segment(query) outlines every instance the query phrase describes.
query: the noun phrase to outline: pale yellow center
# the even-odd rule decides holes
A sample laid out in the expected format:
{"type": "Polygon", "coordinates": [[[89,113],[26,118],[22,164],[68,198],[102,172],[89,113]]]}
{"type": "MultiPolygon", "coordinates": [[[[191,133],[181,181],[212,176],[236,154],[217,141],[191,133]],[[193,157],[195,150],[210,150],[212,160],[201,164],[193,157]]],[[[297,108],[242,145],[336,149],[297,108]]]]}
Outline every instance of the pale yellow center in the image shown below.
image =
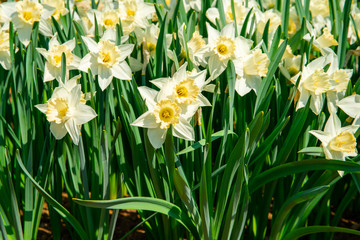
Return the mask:
{"type": "Polygon", "coordinates": [[[269,64],[269,60],[266,54],[262,53],[260,49],[256,49],[252,55],[248,60],[244,62],[244,72],[248,75],[256,75],[264,77],[267,73],[269,64]]]}
{"type": "Polygon", "coordinates": [[[325,18],[325,17],[329,16],[330,13],[329,8],[329,4],[328,0],[311,0],[310,3],[309,10],[311,11],[312,17],[315,17],[320,15],[325,18]]]}
{"type": "Polygon", "coordinates": [[[179,103],[185,103],[189,104],[195,101],[196,100],[200,90],[199,89],[197,85],[195,83],[193,79],[187,78],[187,79],[182,81],[178,84],[177,84],[175,88],[176,96],[176,101],[179,103]]]}
{"type": "Polygon", "coordinates": [[[194,53],[196,52],[200,49],[205,46],[205,41],[199,33],[198,31],[195,31],[193,34],[192,38],[190,40],[187,44],[188,47],[190,51],[194,53]]]}
{"type": "Polygon", "coordinates": [[[157,103],[154,111],[154,115],[157,123],[160,123],[160,128],[165,129],[169,128],[171,124],[175,125],[179,122],[179,118],[181,111],[180,107],[175,103],[169,100],[161,100],[161,101],[157,103]]]}
{"type": "Polygon", "coordinates": [[[109,10],[111,11],[104,12],[103,15],[103,24],[107,30],[108,29],[111,28],[111,29],[115,29],[117,24],[119,24],[119,17],[118,13],[114,10],[109,10]]]}
{"type": "Polygon", "coordinates": [[[216,54],[217,54],[221,61],[230,59],[234,57],[234,55],[236,48],[235,41],[232,39],[225,36],[221,36],[216,40],[214,49],[215,53],[216,54]]]}
{"type": "Polygon", "coordinates": [[[333,79],[334,80],[335,88],[336,91],[339,92],[345,91],[347,89],[348,83],[350,79],[349,79],[348,75],[345,70],[341,69],[339,69],[332,74],[331,79],[333,79]]]}
{"type": "Polygon", "coordinates": [[[58,68],[61,67],[62,55],[64,53],[65,53],[66,61],[66,65],[68,65],[72,63],[73,59],[73,55],[71,52],[70,48],[65,45],[56,45],[51,48],[49,52],[49,53],[51,57],[50,59],[50,63],[54,66],[58,68]]]}
{"type": "Polygon", "coordinates": [[[135,16],[135,11],[131,9],[127,9],[126,14],[127,12],[127,16],[135,16]]]}
{"type": "Polygon", "coordinates": [[[325,73],[323,69],[318,69],[309,77],[304,81],[303,86],[305,89],[316,95],[319,95],[326,92],[330,90],[331,86],[330,81],[329,83],[329,78],[328,74],[325,73]]]}
{"type": "Polygon", "coordinates": [[[356,139],[353,134],[348,131],[343,131],[329,142],[329,148],[335,151],[338,151],[346,153],[351,153],[355,151],[356,147],[356,139]]]}
{"type": "Polygon", "coordinates": [[[318,43],[319,41],[320,47],[324,47],[337,46],[338,44],[339,43],[335,40],[333,35],[331,34],[329,29],[328,28],[324,28],[323,30],[323,34],[317,39],[318,43]]]}
{"type": "Polygon", "coordinates": [[[31,2],[26,0],[24,1],[23,1],[16,3],[16,9],[18,13],[18,17],[24,22],[28,24],[32,24],[37,21],[40,21],[41,15],[43,12],[43,6],[40,4],[36,2],[31,2]]]}
{"type": "Polygon", "coordinates": [[[68,117],[69,109],[67,99],[63,98],[57,98],[53,99],[50,99],[47,104],[47,109],[46,113],[47,119],[49,122],[54,122],[58,124],[63,123],[68,120],[69,116],[68,117]]]}
{"type": "Polygon", "coordinates": [[[105,65],[105,66],[110,67],[117,63],[120,56],[120,53],[118,49],[116,48],[115,43],[111,42],[107,40],[101,40],[99,43],[99,51],[98,62],[105,65]]]}

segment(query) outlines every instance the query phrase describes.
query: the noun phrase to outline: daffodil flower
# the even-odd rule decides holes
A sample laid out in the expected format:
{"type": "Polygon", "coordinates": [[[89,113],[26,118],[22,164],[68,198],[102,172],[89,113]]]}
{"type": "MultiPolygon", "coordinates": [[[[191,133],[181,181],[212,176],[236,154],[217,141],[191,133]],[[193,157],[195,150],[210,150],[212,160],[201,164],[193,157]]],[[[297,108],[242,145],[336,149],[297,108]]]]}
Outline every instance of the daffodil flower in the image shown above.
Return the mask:
{"type": "MultiPolygon", "coordinates": [[[[266,54],[262,53],[260,49],[258,48],[250,52],[248,55],[234,60],[234,64],[236,73],[235,89],[237,93],[241,96],[243,96],[252,90],[254,90],[256,94],[260,87],[261,81],[261,77],[266,76],[268,69],[269,63],[269,59],[266,54]]],[[[250,42],[247,43],[248,47],[251,47],[250,42]]],[[[242,48],[245,49],[245,43],[242,48]]]]}
{"type": "Polygon", "coordinates": [[[69,13],[69,11],[65,6],[65,1],[63,0],[43,0],[42,3],[47,5],[55,9],[55,10],[52,14],[53,17],[57,20],[59,20],[61,16],[64,16],[69,13]]]}
{"type": "Polygon", "coordinates": [[[45,6],[39,3],[34,1],[25,0],[14,3],[10,2],[3,5],[4,13],[10,16],[11,20],[14,25],[14,27],[17,31],[20,42],[27,46],[30,41],[32,29],[35,22],[40,22],[39,28],[41,33],[45,32],[45,36],[47,31],[42,31],[48,27],[42,27],[42,20],[48,19],[53,13],[55,9],[45,5],[45,6]]]}
{"type": "Polygon", "coordinates": [[[56,38],[58,34],[54,34],[56,35],[49,41],[49,50],[41,48],[37,48],[38,52],[44,56],[46,60],[44,74],[44,82],[50,81],[56,78],[59,82],[61,78],[61,74],[62,55],[64,52],[66,59],[66,75],[68,75],[68,70],[78,69],[80,62],[80,58],[73,54],[72,52],[76,45],[75,39],[70,40],[62,44],[59,43],[56,38]]]}
{"type": "Polygon", "coordinates": [[[298,91],[300,96],[295,110],[305,107],[310,97],[311,97],[310,108],[317,116],[320,113],[323,105],[323,94],[333,89],[333,87],[330,80],[330,76],[324,71],[324,67],[328,64],[330,58],[326,56],[322,56],[309,63],[306,67],[303,67],[303,71],[294,76],[291,81],[296,82],[296,80],[301,74],[301,78],[298,87],[298,91]]]}
{"type": "MultiPolygon", "coordinates": [[[[326,159],[344,160],[348,156],[357,156],[356,141],[354,134],[357,130],[359,126],[357,125],[350,125],[345,127],[341,127],[341,123],[339,119],[336,114],[331,114],[325,126],[324,131],[314,130],[308,131],[322,142],[322,147],[325,154],[326,159]]],[[[339,173],[341,175],[344,173],[340,170],[339,173]]]]}
{"type": "Polygon", "coordinates": [[[208,51],[205,53],[205,56],[209,56],[208,62],[211,79],[214,79],[220,75],[226,68],[229,60],[232,60],[237,58],[241,52],[242,49],[240,37],[235,37],[235,30],[233,22],[227,25],[220,32],[210,26],[211,25],[207,23],[208,41],[208,45],[204,47],[206,47],[208,51]]]}
{"type": "Polygon", "coordinates": [[[68,133],[69,133],[75,145],[77,145],[79,141],[80,129],[81,125],[91,120],[98,115],[94,111],[90,106],[85,105],[85,101],[82,94],[81,89],[81,85],[79,84],[74,85],[74,81],[69,81],[66,85],[55,88],[51,98],[44,104],[39,104],[34,107],[38,108],[42,112],[46,114],[47,119],[50,123],[50,130],[56,139],[61,139],[68,133]]]}
{"type": "Polygon", "coordinates": [[[131,53],[133,49],[134,45],[132,44],[125,44],[118,46],[116,46],[113,40],[113,35],[111,30],[107,30],[101,40],[97,44],[93,39],[86,37],[82,36],[82,38],[88,48],[90,52],[81,60],[79,69],[84,72],[88,72],[88,69],[91,69],[92,74],[100,76],[98,79],[100,88],[104,90],[108,87],[114,77],[124,80],[132,80],[132,74],[131,70],[129,66],[125,60],[131,53]]]}
{"type": "Polygon", "coordinates": [[[337,105],[338,101],[344,98],[346,90],[348,86],[348,84],[352,75],[353,70],[351,69],[339,69],[339,64],[337,55],[329,48],[323,49],[328,52],[328,57],[329,55],[331,64],[327,72],[330,78],[330,82],[332,86],[332,89],[326,93],[327,97],[328,110],[332,113],[336,113],[337,111],[337,105]]]}
{"type": "Polygon", "coordinates": [[[141,28],[145,28],[148,24],[148,20],[151,19],[153,13],[155,13],[155,9],[153,5],[149,3],[146,3],[142,0],[121,0],[123,1],[119,1],[119,9],[118,7],[119,14],[122,24],[123,30],[125,34],[130,34],[134,29],[138,27],[141,28]]]}
{"type": "Polygon", "coordinates": [[[153,147],[157,149],[161,147],[165,140],[168,129],[172,126],[172,130],[173,136],[187,140],[194,141],[194,130],[189,121],[195,113],[199,106],[198,102],[194,103],[195,107],[183,109],[176,103],[174,95],[171,99],[161,95],[157,91],[147,87],[138,87],[139,91],[146,104],[148,111],[143,114],[130,125],[146,128],[148,128],[148,134],[149,140],[153,147]]]}
{"type": "Polygon", "coordinates": [[[161,98],[175,98],[175,102],[183,109],[187,108],[191,106],[198,107],[198,103],[197,105],[192,104],[198,102],[200,106],[211,106],[210,102],[201,94],[201,92],[207,84],[205,80],[206,76],[206,70],[200,72],[195,74],[191,74],[186,71],[187,63],[184,63],[173,76],[172,78],[163,78],[152,80],[151,82],[158,87],[159,87],[160,91],[158,96],[161,96],[161,98]]]}

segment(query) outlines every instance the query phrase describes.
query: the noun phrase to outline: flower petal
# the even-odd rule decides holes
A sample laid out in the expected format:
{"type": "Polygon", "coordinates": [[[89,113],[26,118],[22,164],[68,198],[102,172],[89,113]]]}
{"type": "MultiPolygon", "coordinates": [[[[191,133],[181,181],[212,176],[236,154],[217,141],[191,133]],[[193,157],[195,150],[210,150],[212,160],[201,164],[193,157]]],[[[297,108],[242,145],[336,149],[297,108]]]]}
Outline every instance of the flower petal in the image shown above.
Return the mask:
{"type": "Polygon", "coordinates": [[[88,48],[90,52],[97,53],[98,51],[98,44],[92,39],[88,37],[84,36],[82,36],[82,40],[83,40],[85,44],[88,48]]]}
{"type": "Polygon", "coordinates": [[[132,78],[132,73],[131,69],[126,61],[124,61],[117,64],[113,65],[111,70],[112,70],[113,77],[114,76],[119,79],[124,80],[131,80],[132,78]]]}
{"type": "Polygon", "coordinates": [[[161,148],[161,147],[165,141],[166,137],[166,133],[167,129],[155,128],[149,128],[148,131],[148,137],[150,142],[155,149],[161,148]]]}
{"type": "Polygon", "coordinates": [[[57,140],[62,139],[67,133],[67,131],[64,125],[65,124],[56,124],[55,122],[51,122],[50,126],[50,130],[51,132],[57,140]]]}
{"type": "Polygon", "coordinates": [[[89,106],[82,104],[78,104],[76,111],[73,116],[74,121],[75,119],[75,124],[77,125],[81,125],[88,122],[97,116],[96,111],[95,113],[94,109],[89,106]]]}
{"type": "Polygon", "coordinates": [[[65,122],[65,127],[72,139],[75,145],[78,145],[79,139],[79,126],[77,126],[74,119],[70,118],[69,120],[65,122]]]}
{"type": "Polygon", "coordinates": [[[99,77],[98,78],[99,85],[103,92],[107,87],[108,87],[111,82],[113,77],[111,69],[104,67],[99,65],[98,70],[99,77]]]}
{"type": "Polygon", "coordinates": [[[186,139],[184,140],[194,141],[195,139],[195,135],[193,127],[183,118],[181,116],[179,119],[179,123],[175,124],[175,125],[173,128],[173,135],[179,138],[186,139]]]}
{"type": "Polygon", "coordinates": [[[157,128],[161,125],[158,123],[156,123],[156,119],[152,111],[147,111],[136,119],[131,125],[140,127],[149,128],[157,128]]]}

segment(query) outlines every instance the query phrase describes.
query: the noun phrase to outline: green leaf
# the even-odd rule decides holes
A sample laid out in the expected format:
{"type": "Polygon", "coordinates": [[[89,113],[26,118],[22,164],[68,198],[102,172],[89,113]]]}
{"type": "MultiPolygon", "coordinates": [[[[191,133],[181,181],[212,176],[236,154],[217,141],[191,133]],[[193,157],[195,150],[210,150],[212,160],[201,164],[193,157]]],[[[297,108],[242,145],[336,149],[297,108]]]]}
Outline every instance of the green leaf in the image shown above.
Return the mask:
{"type": "Polygon", "coordinates": [[[272,181],[292,174],[311,171],[316,170],[339,170],[344,171],[355,172],[360,171],[360,164],[346,161],[335,160],[321,159],[308,159],[310,160],[305,160],[283,164],[265,171],[251,179],[249,183],[249,190],[251,194],[264,185],[272,181]]]}
{"type": "Polygon", "coordinates": [[[323,232],[339,232],[357,235],[360,236],[360,231],[355,230],[346,228],[329,226],[306,226],[308,227],[304,227],[292,230],[291,232],[284,236],[283,240],[294,240],[306,235],[323,232]]]}
{"type": "Polygon", "coordinates": [[[319,186],[321,187],[316,187],[311,189],[300,192],[296,194],[290,198],[284,203],[276,216],[276,218],[272,226],[270,237],[270,240],[274,240],[279,239],[281,238],[282,228],[283,228],[283,224],[287,218],[287,217],[290,213],[291,209],[295,206],[305,201],[307,201],[315,197],[320,194],[325,192],[329,190],[330,186],[319,186]]]}
{"type": "Polygon", "coordinates": [[[83,200],[74,198],[73,201],[78,204],[83,206],[96,208],[115,209],[132,209],[152,211],[158,212],[169,216],[174,218],[192,233],[196,240],[200,238],[194,224],[184,212],[177,206],[165,200],[147,197],[130,197],[128,198],[124,198],[113,200],[83,200]]]}
{"type": "MultiPolygon", "coordinates": [[[[205,145],[206,143],[206,139],[201,139],[201,140],[182,150],[177,153],[177,155],[180,155],[191,152],[205,145]]],[[[211,135],[211,142],[224,136],[225,131],[223,130],[221,130],[211,135]]],[[[228,134],[233,134],[237,135],[232,131],[228,131],[228,134]]]]}
{"type": "Polygon", "coordinates": [[[308,155],[319,156],[324,156],[324,152],[322,147],[308,147],[304,148],[297,153],[301,153],[306,154],[308,155]]]}

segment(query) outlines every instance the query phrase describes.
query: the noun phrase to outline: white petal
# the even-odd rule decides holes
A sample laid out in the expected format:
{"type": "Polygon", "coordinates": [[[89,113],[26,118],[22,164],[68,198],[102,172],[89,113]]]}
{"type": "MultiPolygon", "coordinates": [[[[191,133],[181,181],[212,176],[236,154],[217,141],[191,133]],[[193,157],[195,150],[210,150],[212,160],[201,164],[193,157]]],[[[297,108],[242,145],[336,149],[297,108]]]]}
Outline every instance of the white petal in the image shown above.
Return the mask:
{"type": "Polygon", "coordinates": [[[55,122],[51,122],[50,126],[50,130],[54,136],[57,140],[62,139],[67,133],[67,131],[64,125],[65,124],[56,124],[55,122]]]}
{"type": "Polygon", "coordinates": [[[91,66],[91,61],[92,55],[89,53],[83,57],[80,61],[79,67],[78,69],[84,72],[88,72],[88,70],[91,66]]]}
{"type": "Polygon", "coordinates": [[[120,51],[120,55],[121,55],[119,59],[119,61],[122,61],[132,53],[134,46],[134,44],[125,44],[118,46],[118,47],[120,51]]]}
{"type": "Polygon", "coordinates": [[[146,104],[149,110],[152,110],[155,106],[156,104],[155,99],[158,93],[159,92],[155,90],[145,86],[140,86],[142,87],[138,87],[138,90],[146,104]]]}
{"type": "Polygon", "coordinates": [[[119,79],[124,80],[131,80],[132,78],[132,73],[131,69],[127,63],[128,62],[124,61],[117,64],[113,65],[111,70],[112,70],[113,77],[114,76],[119,79]]]}
{"type": "Polygon", "coordinates": [[[76,111],[73,116],[76,125],[81,125],[88,122],[97,116],[96,112],[89,106],[82,104],[78,104],[76,111]]]}
{"type": "Polygon", "coordinates": [[[247,83],[246,79],[242,77],[237,77],[235,83],[235,89],[237,93],[241,96],[243,96],[245,95],[251,91],[251,88],[247,83]]]}
{"type": "Polygon", "coordinates": [[[206,17],[214,24],[216,24],[216,18],[219,19],[220,19],[219,10],[216,8],[209,8],[206,12],[206,17]]]}
{"type": "Polygon", "coordinates": [[[51,24],[51,22],[46,20],[42,18],[40,19],[39,28],[39,32],[43,35],[48,37],[52,37],[53,35],[51,24]]]}
{"type": "Polygon", "coordinates": [[[84,36],[82,36],[82,38],[85,44],[88,48],[90,52],[97,53],[98,51],[98,44],[92,39],[88,37],[84,36]]]}
{"type": "Polygon", "coordinates": [[[345,98],[341,100],[337,103],[338,108],[339,107],[347,114],[351,117],[354,118],[360,113],[360,95],[355,94],[357,95],[352,95],[345,98]]]}
{"type": "Polygon", "coordinates": [[[211,106],[211,104],[207,98],[201,94],[198,95],[198,99],[200,102],[200,106],[211,106]]]}
{"type": "Polygon", "coordinates": [[[115,42],[116,40],[116,33],[113,29],[109,28],[111,29],[107,29],[104,33],[104,34],[101,39],[103,40],[107,40],[115,42]]]}
{"type": "Polygon", "coordinates": [[[31,36],[31,32],[32,32],[33,25],[26,24],[25,23],[23,28],[21,28],[17,29],[18,35],[20,42],[24,44],[26,47],[29,44],[31,36]]]}
{"type": "Polygon", "coordinates": [[[323,105],[323,99],[322,95],[320,95],[312,94],[311,97],[310,105],[310,109],[317,115],[321,112],[323,105]]]}
{"type": "Polygon", "coordinates": [[[194,141],[195,139],[194,129],[193,128],[184,118],[180,117],[179,122],[180,123],[175,124],[175,126],[173,128],[173,135],[179,138],[181,138],[187,140],[194,141]]]}
{"type": "Polygon", "coordinates": [[[51,81],[55,79],[55,74],[56,76],[55,72],[57,71],[55,71],[53,66],[47,62],[45,63],[44,76],[44,80],[43,78],[44,82],[46,82],[51,81]]]}
{"type": "Polygon", "coordinates": [[[69,70],[79,69],[80,64],[81,60],[78,56],[74,55],[73,54],[73,59],[71,63],[66,65],[69,65],[67,66],[69,70]]]}
{"type": "Polygon", "coordinates": [[[47,59],[48,59],[48,51],[46,49],[42,48],[36,48],[37,51],[47,59]]]}
{"type": "Polygon", "coordinates": [[[178,70],[178,71],[174,73],[173,77],[174,81],[178,82],[177,83],[182,81],[186,79],[187,78],[186,67],[187,67],[187,63],[184,63],[178,70]]]}
{"type": "Polygon", "coordinates": [[[300,89],[299,88],[300,93],[300,97],[299,99],[296,107],[296,111],[301,108],[305,107],[308,101],[310,95],[308,91],[300,89]]]}
{"type": "Polygon", "coordinates": [[[220,61],[218,57],[215,55],[214,55],[209,58],[209,69],[211,77],[211,79],[215,79],[223,72],[224,72],[227,66],[228,60],[222,61],[220,61]]]}
{"type": "Polygon", "coordinates": [[[79,139],[79,125],[78,127],[75,123],[75,120],[70,118],[69,120],[65,122],[65,127],[72,139],[74,144],[77,145],[78,145],[79,139]]]}
{"type": "Polygon", "coordinates": [[[186,121],[190,121],[190,120],[194,115],[198,109],[200,105],[200,102],[194,102],[190,104],[185,103],[179,104],[179,105],[181,109],[182,110],[181,115],[186,121]]]}
{"type": "Polygon", "coordinates": [[[321,131],[319,130],[312,130],[308,132],[313,135],[321,141],[325,146],[331,141],[332,137],[332,135],[330,133],[321,131]]]}
{"type": "Polygon", "coordinates": [[[47,109],[47,103],[43,104],[38,104],[34,106],[43,113],[46,113],[47,109]]]}
{"type": "Polygon", "coordinates": [[[60,45],[60,44],[57,39],[58,34],[56,32],[53,37],[50,39],[49,44],[49,49],[51,49],[56,45],[60,45]]]}
{"type": "Polygon", "coordinates": [[[222,30],[221,33],[222,36],[226,36],[232,39],[235,37],[235,31],[234,24],[232,23],[227,24],[222,30]]]}
{"type": "Polygon", "coordinates": [[[215,30],[209,23],[206,23],[208,36],[208,42],[209,44],[213,44],[216,41],[220,34],[219,31],[215,30]]]}
{"type": "Polygon", "coordinates": [[[112,71],[108,68],[101,66],[99,66],[98,71],[98,77],[99,85],[103,92],[107,88],[111,82],[113,77],[112,75],[112,71]]]}
{"type": "Polygon", "coordinates": [[[326,123],[324,130],[324,131],[332,134],[332,136],[336,136],[341,128],[341,122],[337,115],[335,114],[331,114],[329,118],[326,123]]]}
{"type": "Polygon", "coordinates": [[[167,129],[155,128],[149,128],[148,131],[148,137],[150,142],[155,149],[157,149],[161,147],[165,141],[166,135],[166,133],[167,129]]]}
{"type": "Polygon", "coordinates": [[[147,111],[136,119],[131,125],[140,127],[149,128],[157,128],[160,126],[159,123],[156,123],[156,119],[152,111],[147,111]]]}
{"type": "Polygon", "coordinates": [[[189,78],[194,79],[195,82],[197,86],[201,89],[202,89],[205,83],[206,75],[206,70],[204,70],[200,72],[193,75],[189,76],[189,78]]]}
{"type": "Polygon", "coordinates": [[[165,84],[172,80],[171,78],[160,78],[156,79],[149,81],[160,89],[161,89],[164,85],[165,84]]]}

